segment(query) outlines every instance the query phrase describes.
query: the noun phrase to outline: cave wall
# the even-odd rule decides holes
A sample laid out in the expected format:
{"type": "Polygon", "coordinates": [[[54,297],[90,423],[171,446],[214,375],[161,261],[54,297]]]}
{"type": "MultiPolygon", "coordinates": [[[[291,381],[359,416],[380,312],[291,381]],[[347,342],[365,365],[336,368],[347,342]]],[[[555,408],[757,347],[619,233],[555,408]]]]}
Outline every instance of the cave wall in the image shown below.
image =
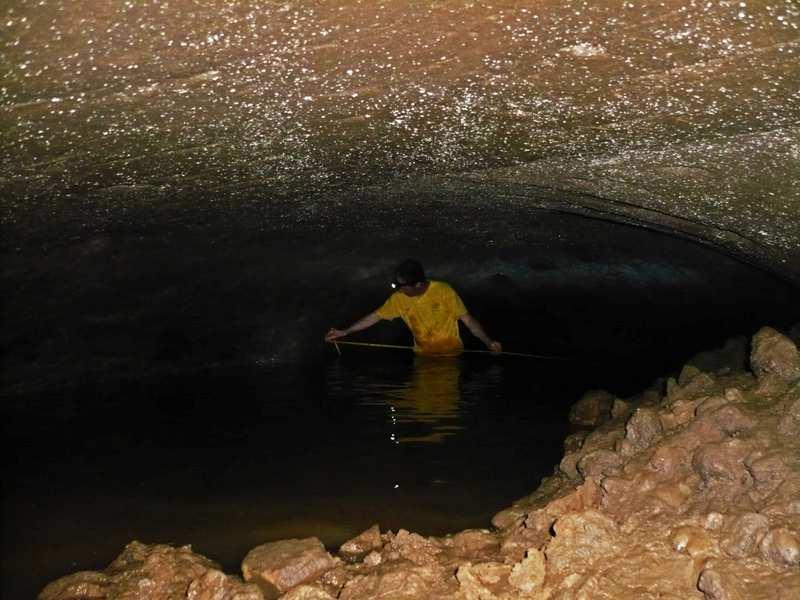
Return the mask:
{"type": "MultiPolygon", "coordinates": [[[[23,238],[45,230],[56,236],[121,226],[153,227],[236,217],[270,229],[325,222],[345,206],[399,216],[415,208],[419,194],[436,194],[470,216],[500,200],[525,207],[571,211],[677,233],[730,252],[795,281],[800,280],[800,106],[798,65],[800,10],[792,0],[705,3],[685,0],[648,1],[467,3],[461,2],[215,2],[125,3],[47,0],[10,2],[3,12],[0,207],[4,229],[23,238]]],[[[476,229],[465,217],[462,234],[476,229]]]]}

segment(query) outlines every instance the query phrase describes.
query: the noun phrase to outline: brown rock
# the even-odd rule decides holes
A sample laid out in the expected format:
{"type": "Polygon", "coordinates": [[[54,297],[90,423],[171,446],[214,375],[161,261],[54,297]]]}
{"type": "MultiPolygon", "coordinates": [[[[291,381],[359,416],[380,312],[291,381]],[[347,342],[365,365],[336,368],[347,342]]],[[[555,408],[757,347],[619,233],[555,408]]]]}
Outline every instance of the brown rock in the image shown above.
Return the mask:
{"type": "Polygon", "coordinates": [[[665,445],[660,445],[654,452],[649,461],[649,465],[651,469],[659,474],[661,478],[666,479],[673,478],[679,473],[686,472],[690,466],[690,452],[685,448],[681,446],[665,445]]]}
{"type": "Polygon", "coordinates": [[[727,400],[731,403],[740,403],[745,401],[744,395],[740,389],[734,387],[725,389],[724,395],[727,400]]]}
{"type": "Polygon", "coordinates": [[[626,425],[625,439],[631,443],[636,450],[644,449],[654,442],[662,433],[662,426],[657,410],[650,408],[638,408],[629,419],[626,425]]]}
{"type": "Polygon", "coordinates": [[[729,401],[725,396],[719,395],[711,395],[713,396],[699,398],[695,411],[696,415],[703,415],[712,412],[729,403],[729,401]]]}
{"type": "Polygon", "coordinates": [[[707,373],[701,372],[693,376],[689,381],[684,384],[682,384],[681,395],[688,398],[695,398],[708,393],[715,388],[715,380],[713,376],[707,373]]]}
{"type": "Polygon", "coordinates": [[[281,597],[281,600],[335,600],[335,597],[328,593],[324,590],[316,586],[300,585],[281,597]]]}
{"type": "Polygon", "coordinates": [[[707,568],[700,575],[697,586],[700,591],[702,591],[707,600],[743,600],[737,588],[735,583],[730,577],[726,577],[713,569],[707,568]]]}
{"type": "Polygon", "coordinates": [[[517,589],[525,593],[529,593],[543,585],[546,574],[546,563],[544,554],[538,550],[533,548],[528,550],[525,558],[514,566],[509,577],[509,583],[517,589]]]}
{"type": "Polygon", "coordinates": [[[727,404],[719,408],[710,412],[710,416],[724,433],[731,436],[738,435],[748,432],[755,427],[758,423],[756,419],[744,413],[741,408],[730,404],[727,404]]]}
{"type": "Polygon", "coordinates": [[[752,370],[759,380],[770,374],[774,375],[783,380],[790,382],[800,379],[800,354],[792,340],[769,327],[763,327],[753,336],[750,362],[752,370]]]}
{"type": "Polygon", "coordinates": [[[792,437],[800,435],[800,390],[795,390],[785,401],[785,408],[778,424],[777,430],[782,436],[792,437]]]}
{"type": "Polygon", "coordinates": [[[611,411],[611,415],[613,419],[621,419],[626,418],[630,415],[631,407],[630,403],[624,400],[615,397],[612,407],[611,411]]]}
{"type": "Polygon", "coordinates": [[[259,546],[249,551],[242,563],[242,571],[246,581],[258,584],[266,594],[271,594],[274,589],[283,593],[298,585],[315,579],[336,565],[336,561],[328,554],[320,541],[313,538],[283,540],[259,546]]]}
{"type": "Polygon", "coordinates": [[[580,476],[577,465],[578,462],[582,457],[581,453],[577,452],[572,452],[564,455],[558,466],[559,471],[569,479],[578,479],[580,476]]]}
{"type": "Polygon", "coordinates": [[[737,439],[733,439],[724,442],[708,444],[697,449],[692,458],[692,467],[706,484],[717,480],[725,480],[737,482],[743,485],[749,485],[753,478],[745,467],[744,460],[751,450],[750,446],[737,439]]]}
{"type": "Polygon", "coordinates": [[[664,430],[671,430],[686,424],[694,418],[696,410],[699,400],[694,400],[679,398],[670,405],[668,411],[661,411],[659,415],[664,430]]]}
{"type": "Polygon", "coordinates": [[[394,538],[385,548],[386,554],[393,559],[404,559],[416,565],[428,565],[436,563],[436,556],[442,552],[442,545],[433,538],[427,538],[415,533],[401,529],[394,538]]]}
{"type": "Polygon", "coordinates": [[[107,591],[111,582],[109,576],[99,572],[83,571],[66,576],[48,584],[40,593],[38,597],[39,600],[100,600],[107,598],[107,591]]]}
{"type": "Polygon", "coordinates": [[[380,550],[383,546],[383,542],[380,531],[379,526],[376,524],[342,545],[339,550],[339,554],[347,560],[352,562],[360,560],[372,551],[380,550]]]}
{"type": "Polygon", "coordinates": [[[603,390],[592,390],[584,394],[579,401],[572,406],[569,412],[569,422],[577,426],[584,427],[595,427],[611,419],[611,411],[614,401],[614,396],[608,392],[603,390]]]}
{"type": "Polygon", "coordinates": [[[175,598],[187,598],[187,594],[191,593],[191,600],[261,600],[262,596],[258,590],[220,572],[216,563],[191,551],[189,546],[177,548],[165,545],[146,545],[136,541],[129,544],[103,573],[81,573],[61,579],[47,586],[40,595],[40,600],[91,600],[95,598],[135,600],[169,600],[175,598]]]}
{"type": "Polygon", "coordinates": [[[109,566],[106,572],[113,575],[138,569],[143,569],[149,576],[158,577],[163,573],[175,571],[184,571],[193,578],[202,575],[208,568],[221,569],[217,563],[192,551],[190,545],[176,548],[165,544],[148,545],[134,540],[126,546],[123,551],[109,566]]]}
{"type": "Polygon", "coordinates": [[[610,475],[617,473],[623,461],[619,455],[609,450],[597,450],[581,457],[577,464],[577,471],[584,477],[598,477],[610,475]]]}
{"type": "Polygon", "coordinates": [[[497,535],[485,529],[468,529],[454,535],[450,540],[455,554],[459,556],[477,556],[487,551],[493,551],[499,549],[500,541],[497,535]]]}
{"type": "Polygon", "coordinates": [[[797,567],[800,563],[800,542],[798,536],[791,530],[784,528],[780,528],[771,530],[762,540],[759,547],[762,557],[779,567],[788,568],[797,567]]]}
{"type": "MultiPolygon", "coordinates": [[[[324,573],[321,577],[316,580],[315,584],[319,584],[326,592],[335,597],[338,595],[341,590],[354,575],[352,571],[348,569],[346,563],[340,563],[340,564],[324,573]]],[[[363,565],[374,566],[380,563],[381,559],[380,553],[376,552],[372,552],[363,559],[363,565]],[[373,562],[375,556],[378,562],[373,562]]]]}
{"type": "Polygon", "coordinates": [[[358,576],[347,583],[338,596],[339,600],[372,600],[379,597],[383,600],[436,598],[455,591],[454,587],[455,581],[451,570],[435,566],[417,566],[401,561],[393,569],[358,576]]]}
{"type": "Polygon", "coordinates": [[[769,529],[769,520],[763,515],[755,513],[745,513],[735,519],[727,530],[726,534],[721,543],[722,549],[730,556],[736,558],[743,558],[753,555],[769,529]]]}
{"type": "Polygon", "coordinates": [[[563,448],[566,453],[578,451],[582,446],[589,432],[585,430],[577,432],[571,434],[566,437],[563,444],[563,448]]]}
{"type": "Polygon", "coordinates": [[[696,448],[705,443],[712,443],[722,441],[727,437],[713,418],[706,414],[698,418],[696,418],[686,426],[686,435],[682,436],[687,438],[688,447],[696,448]]]}
{"type": "Polygon", "coordinates": [[[781,449],[765,455],[757,454],[755,460],[746,459],[746,465],[752,475],[759,492],[762,496],[770,494],[784,481],[790,478],[800,470],[800,458],[795,453],[781,449]]]}
{"type": "Polygon", "coordinates": [[[543,528],[535,529],[523,527],[503,537],[500,547],[500,554],[508,561],[517,562],[523,560],[528,549],[532,547],[540,547],[546,544],[551,538],[549,528],[543,528]]]}
{"type": "Polygon", "coordinates": [[[677,380],[678,385],[683,386],[687,385],[691,380],[703,371],[695,366],[690,364],[685,364],[682,368],[677,380]]]}
{"type": "Polygon", "coordinates": [[[219,570],[209,569],[199,578],[192,581],[189,586],[186,595],[186,600],[263,600],[263,595],[257,586],[244,583],[226,575],[219,570]]]}
{"type": "Polygon", "coordinates": [[[713,547],[712,541],[710,537],[703,528],[692,526],[682,526],[674,530],[671,535],[670,541],[674,549],[679,552],[687,554],[693,558],[701,557],[710,553],[713,547]]]}
{"type": "Polygon", "coordinates": [[[585,568],[589,567],[592,561],[613,554],[618,550],[619,536],[617,525],[610,518],[595,510],[588,510],[580,513],[568,513],[554,523],[555,536],[546,547],[545,551],[548,567],[552,565],[556,570],[570,570],[570,565],[581,564],[585,568]]]}
{"type": "Polygon", "coordinates": [[[133,542],[127,546],[121,555],[113,562],[107,571],[114,572],[114,587],[109,593],[109,597],[122,597],[126,599],[148,600],[165,599],[185,594],[191,582],[202,577],[210,569],[219,570],[219,566],[205,557],[192,552],[189,546],[177,548],[166,545],[145,545],[138,542],[133,542]]]}
{"type": "Polygon", "coordinates": [[[467,600],[493,600],[509,588],[509,576],[512,570],[511,565],[495,562],[488,562],[475,564],[468,563],[460,566],[455,573],[459,584],[461,592],[467,600]]]}

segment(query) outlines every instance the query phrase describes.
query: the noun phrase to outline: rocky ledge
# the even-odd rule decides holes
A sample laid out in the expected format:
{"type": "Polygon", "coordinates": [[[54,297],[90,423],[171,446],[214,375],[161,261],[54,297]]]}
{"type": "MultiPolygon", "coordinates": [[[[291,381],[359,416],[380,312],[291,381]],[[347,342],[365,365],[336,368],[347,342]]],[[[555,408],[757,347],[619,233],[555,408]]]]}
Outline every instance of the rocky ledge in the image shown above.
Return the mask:
{"type": "Polygon", "coordinates": [[[601,391],[588,392],[570,411],[571,422],[584,428],[565,439],[565,455],[556,470],[537,490],[493,517],[491,529],[467,530],[444,537],[426,537],[403,530],[382,533],[376,525],[342,546],[334,557],[314,538],[268,543],[249,551],[242,564],[243,579],[223,573],[217,564],[185,547],[131,543],[105,571],[75,573],[47,585],[39,600],[162,599],[221,600],[312,600],[413,599],[492,600],[496,599],[785,600],[800,598],[800,354],[791,339],[770,328],[762,328],[749,343],[749,372],[739,367],[745,363],[745,343],[695,357],[679,374],[632,398],[622,399],[601,391]]]}

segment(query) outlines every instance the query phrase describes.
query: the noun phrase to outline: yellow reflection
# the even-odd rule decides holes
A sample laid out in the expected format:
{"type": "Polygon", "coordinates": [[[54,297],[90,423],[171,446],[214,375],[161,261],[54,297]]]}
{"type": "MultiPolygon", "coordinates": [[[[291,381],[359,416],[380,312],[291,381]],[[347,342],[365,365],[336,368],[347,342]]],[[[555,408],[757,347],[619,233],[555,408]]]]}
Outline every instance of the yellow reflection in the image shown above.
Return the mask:
{"type": "Polygon", "coordinates": [[[458,359],[454,358],[416,356],[412,378],[408,386],[393,392],[388,399],[393,423],[423,423],[432,425],[430,434],[419,436],[399,436],[394,433],[389,437],[394,443],[413,442],[440,442],[447,436],[464,428],[456,423],[458,416],[458,403],[460,396],[458,359]]]}

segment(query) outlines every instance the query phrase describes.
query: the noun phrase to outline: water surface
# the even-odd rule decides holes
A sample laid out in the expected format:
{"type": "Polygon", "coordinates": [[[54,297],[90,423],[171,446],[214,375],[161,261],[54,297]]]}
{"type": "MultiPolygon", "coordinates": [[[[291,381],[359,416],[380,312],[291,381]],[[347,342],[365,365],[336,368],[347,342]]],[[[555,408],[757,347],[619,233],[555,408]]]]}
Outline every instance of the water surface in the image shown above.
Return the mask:
{"type": "Polygon", "coordinates": [[[489,525],[490,516],[535,487],[557,462],[565,429],[565,409],[589,382],[566,378],[565,371],[539,361],[481,355],[456,359],[421,359],[402,351],[347,349],[340,359],[332,351],[323,362],[301,367],[255,367],[222,369],[86,385],[12,399],[3,406],[7,482],[4,504],[3,547],[16,549],[3,558],[3,597],[30,597],[49,580],[79,570],[104,568],[130,540],[188,544],[235,573],[244,554],[257,544],[276,539],[316,535],[332,548],[376,522],[385,530],[403,527],[430,535],[489,525]]]}

